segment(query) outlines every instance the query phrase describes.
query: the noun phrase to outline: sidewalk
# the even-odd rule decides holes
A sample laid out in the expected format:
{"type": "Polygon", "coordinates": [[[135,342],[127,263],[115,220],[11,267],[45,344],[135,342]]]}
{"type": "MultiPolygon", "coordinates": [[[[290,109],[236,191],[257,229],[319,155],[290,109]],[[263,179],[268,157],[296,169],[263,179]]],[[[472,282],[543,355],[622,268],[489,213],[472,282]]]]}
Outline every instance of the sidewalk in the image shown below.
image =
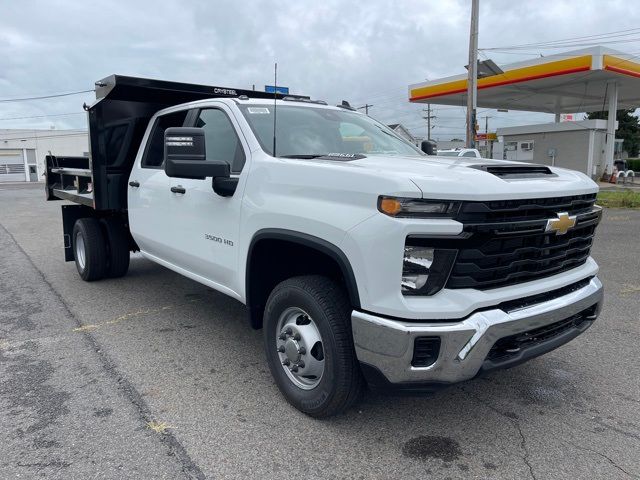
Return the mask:
{"type": "Polygon", "coordinates": [[[640,191],[640,178],[635,178],[635,183],[630,183],[630,179],[628,179],[626,184],[621,183],[613,184],[606,182],[597,181],[600,190],[617,190],[622,191],[627,190],[640,191]]]}

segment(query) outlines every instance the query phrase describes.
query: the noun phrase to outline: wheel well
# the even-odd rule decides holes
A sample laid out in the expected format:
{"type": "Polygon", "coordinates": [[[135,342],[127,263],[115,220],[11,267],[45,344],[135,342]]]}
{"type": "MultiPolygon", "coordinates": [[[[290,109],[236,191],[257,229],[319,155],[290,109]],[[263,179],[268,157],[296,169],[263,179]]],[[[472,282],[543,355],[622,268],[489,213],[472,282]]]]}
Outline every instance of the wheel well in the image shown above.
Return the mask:
{"type": "MultiPolygon", "coordinates": [[[[101,211],[82,205],[75,204],[71,205],[61,205],[63,225],[63,243],[65,247],[65,261],[74,261],[74,254],[72,246],[72,233],[76,221],[82,218],[94,218],[98,220],[109,218],[113,218],[123,223],[125,227],[129,244],[130,251],[139,251],[139,248],[131,235],[126,212],[118,211],[101,211]]],[[[106,235],[105,227],[101,225],[104,234],[106,235]]]]}
{"type": "Polygon", "coordinates": [[[352,305],[359,308],[359,298],[354,276],[350,266],[344,254],[335,246],[319,239],[301,234],[290,236],[279,234],[272,238],[258,238],[254,240],[249,250],[246,277],[247,305],[249,309],[250,320],[252,327],[258,329],[262,327],[263,314],[265,305],[269,295],[275,286],[288,278],[301,275],[318,274],[326,276],[343,285],[347,292],[352,305]]]}

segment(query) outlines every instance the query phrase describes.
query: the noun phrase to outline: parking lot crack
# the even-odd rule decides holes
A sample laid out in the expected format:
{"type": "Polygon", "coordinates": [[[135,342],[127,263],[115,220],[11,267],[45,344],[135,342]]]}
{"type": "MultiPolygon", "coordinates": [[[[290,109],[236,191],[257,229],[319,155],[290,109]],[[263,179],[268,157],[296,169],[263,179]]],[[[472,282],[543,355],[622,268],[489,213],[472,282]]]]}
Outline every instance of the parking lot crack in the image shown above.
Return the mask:
{"type": "Polygon", "coordinates": [[[510,414],[502,411],[496,407],[482,399],[477,395],[465,389],[462,389],[480,403],[495,413],[507,419],[517,430],[521,439],[520,443],[520,447],[523,452],[522,459],[528,468],[532,479],[537,480],[533,466],[530,461],[530,455],[524,433],[519,422],[514,414],[510,414]]]}
{"type": "Polygon", "coordinates": [[[633,439],[637,441],[640,440],[640,435],[625,430],[609,424],[600,419],[593,420],[599,425],[604,428],[612,430],[628,438],[633,439]]]}
{"type": "Polygon", "coordinates": [[[639,476],[632,474],[620,466],[611,458],[605,454],[596,450],[591,449],[574,443],[569,441],[566,442],[580,450],[589,452],[597,455],[603,458],[608,461],[611,465],[623,473],[632,478],[639,478],[639,476]]]}
{"type": "Polygon", "coordinates": [[[537,480],[536,476],[534,472],[533,467],[529,460],[529,451],[526,443],[526,439],[519,422],[512,419],[510,419],[514,425],[517,429],[521,438],[521,445],[520,443],[521,448],[524,452],[523,460],[529,469],[530,474],[533,479],[537,480]]]}

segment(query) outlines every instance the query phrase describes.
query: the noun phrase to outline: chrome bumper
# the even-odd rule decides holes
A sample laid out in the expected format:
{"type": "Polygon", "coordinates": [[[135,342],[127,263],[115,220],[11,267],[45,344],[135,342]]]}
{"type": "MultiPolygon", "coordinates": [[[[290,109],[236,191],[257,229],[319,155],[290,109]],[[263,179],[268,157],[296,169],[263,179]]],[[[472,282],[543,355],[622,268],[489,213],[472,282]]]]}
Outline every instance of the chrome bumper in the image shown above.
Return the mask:
{"type": "Polygon", "coordinates": [[[355,349],[359,361],[376,368],[391,384],[408,383],[453,383],[473,378],[479,373],[491,348],[500,338],[524,332],[564,320],[598,303],[593,320],[599,311],[603,297],[603,286],[595,276],[586,286],[568,294],[524,308],[507,312],[497,308],[478,312],[459,322],[420,323],[412,321],[392,320],[357,311],[352,311],[352,326],[355,349]],[[441,336],[441,344],[438,358],[432,365],[425,367],[415,367],[411,365],[415,338],[423,336],[441,336]]]}

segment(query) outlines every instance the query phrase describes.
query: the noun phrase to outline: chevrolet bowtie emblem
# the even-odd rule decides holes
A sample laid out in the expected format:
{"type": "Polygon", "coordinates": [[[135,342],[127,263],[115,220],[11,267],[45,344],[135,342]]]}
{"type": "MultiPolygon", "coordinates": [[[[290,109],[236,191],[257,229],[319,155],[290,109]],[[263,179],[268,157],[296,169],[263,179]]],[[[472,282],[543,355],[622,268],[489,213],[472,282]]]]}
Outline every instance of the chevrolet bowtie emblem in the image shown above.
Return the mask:
{"type": "Polygon", "coordinates": [[[557,213],[558,219],[548,219],[545,230],[547,232],[554,232],[558,235],[562,235],[566,234],[569,230],[575,226],[576,222],[576,216],[571,216],[566,212],[557,213]]]}

